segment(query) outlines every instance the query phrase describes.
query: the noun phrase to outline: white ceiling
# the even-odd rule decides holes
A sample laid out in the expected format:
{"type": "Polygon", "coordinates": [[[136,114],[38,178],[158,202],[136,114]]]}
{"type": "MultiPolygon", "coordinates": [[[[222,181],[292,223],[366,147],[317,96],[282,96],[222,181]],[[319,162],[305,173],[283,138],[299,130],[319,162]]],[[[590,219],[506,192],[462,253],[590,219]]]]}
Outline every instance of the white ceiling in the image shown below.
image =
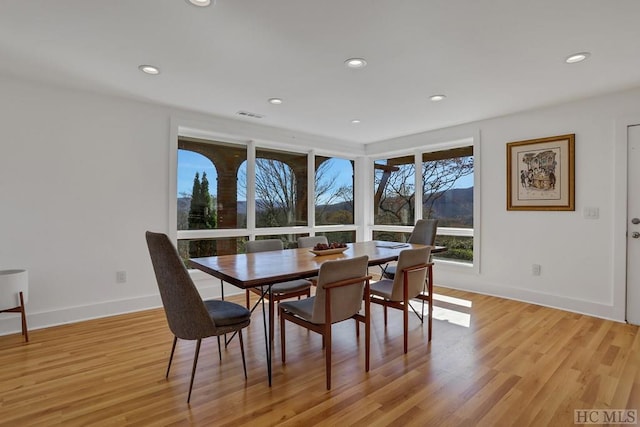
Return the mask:
{"type": "Polygon", "coordinates": [[[360,143],[366,143],[640,86],[640,0],[217,0],[217,5],[199,9],[182,0],[0,0],[0,73],[15,75],[146,100],[210,114],[360,143]],[[343,62],[349,57],[364,57],[369,65],[361,70],[346,69],[343,62]],[[565,56],[582,51],[592,52],[588,61],[570,65],[564,63],[565,56]],[[160,76],[151,77],[137,70],[140,64],[153,64],[161,68],[160,76]],[[242,118],[236,114],[240,109],[265,116],[260,119],[242,118]],[[445,101],[434,103],[428,99],[432,94],[447,94],[445,101]],[[267,102],[268,97],[281,97],[285,102],[277,107],[267,102]],[[351,119],[361,119],[361,124],[351,125],[351,119]]]}

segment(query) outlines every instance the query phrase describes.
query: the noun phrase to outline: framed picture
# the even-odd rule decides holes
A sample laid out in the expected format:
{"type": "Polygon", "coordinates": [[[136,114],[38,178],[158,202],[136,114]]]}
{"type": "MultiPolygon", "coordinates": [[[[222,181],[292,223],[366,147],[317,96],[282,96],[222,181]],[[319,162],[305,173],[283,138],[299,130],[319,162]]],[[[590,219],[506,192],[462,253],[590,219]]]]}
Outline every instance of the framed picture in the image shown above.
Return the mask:
{"type": "Polygon", "coordinates": [[[575,211],[575,134],[567,134],[558,136],[507,143],[507,210],[544,210],[575,211]]]}

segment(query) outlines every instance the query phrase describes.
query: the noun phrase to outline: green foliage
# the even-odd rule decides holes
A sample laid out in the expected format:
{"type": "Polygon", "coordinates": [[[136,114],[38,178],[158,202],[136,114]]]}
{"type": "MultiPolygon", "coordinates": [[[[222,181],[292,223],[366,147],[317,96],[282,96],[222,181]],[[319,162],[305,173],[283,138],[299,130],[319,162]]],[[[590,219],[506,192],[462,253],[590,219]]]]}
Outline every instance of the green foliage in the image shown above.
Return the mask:
{"type": "Polygon", "coordinates": [[[439,246],[446,246],[448,251],[434,255],[438,258],[443,258],[461,261],[473,262],[473,239],[469,237],[449,236],[437,236],[435,244],[439,246]]]}
{"type": "Polygon", "coordinates": [[[197,172],[195,173],[188,218],[189,230],[206,229],[212,229],[216,227],[216,211],[214,205],[214,201],[209,192],[209,183],[205,172],[203,172],[201,181],[197,172]]]}
{"type": "Polygon", "coordinates": [[[318,236],[322,235],[326,236],[329,243],[337,242],[340,243],[350,243],[355,242],[355,231],[338,231],[336,232],[329,232],[317,233],[318,236]]]}
{"type": "MultiPolygon", "coordinates": [[[[202,179],[199,178],[199,174],[196,172],[194,179],[188,218],[189,230],[212,229],[216,228],[217,218],[214,201],[209,192],[209,184],[205,171],[202,175],[202,179]]],[[[216,241],[211,240],[190,241],[189,248],[189,253],[190,257],[194,257],[207,256],[215,252],[216,241]]]]}

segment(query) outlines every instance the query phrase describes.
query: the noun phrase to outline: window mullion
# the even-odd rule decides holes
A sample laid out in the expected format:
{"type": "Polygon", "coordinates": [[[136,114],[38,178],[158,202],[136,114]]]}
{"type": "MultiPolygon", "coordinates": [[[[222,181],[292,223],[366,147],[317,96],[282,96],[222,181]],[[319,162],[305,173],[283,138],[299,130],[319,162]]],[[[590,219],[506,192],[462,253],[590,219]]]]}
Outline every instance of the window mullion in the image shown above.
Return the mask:
{"type": "Polygon", "coordinates": [[[422,155],[419,151],[415,153],[415,183],[414,204],[415,220],[423,218],[423,190],[422,167],[422,155]]]}
{"type": "Polygon", "coordinates": [[[312,236],[315,235],[315,227],[316,223],[315,218],[315,180],[316,176],[315,159],[315,150],[310,150],[308,154],[307,161],[307,215],[308,213],[307,223],[311,230],[309,234],[312,236]]]}
{"type": "Polygon", "coordinates": [[[247,216],[247,231],[251,240],[255,239],[256,219],[256,193],[255,189],[256,175],[255,177],[256,169],[255,165],[256,157],[256,146],[254,141],[249,141],[247,148],[247,187],[246,192],[247,198],[246,202],[247,216]]]}

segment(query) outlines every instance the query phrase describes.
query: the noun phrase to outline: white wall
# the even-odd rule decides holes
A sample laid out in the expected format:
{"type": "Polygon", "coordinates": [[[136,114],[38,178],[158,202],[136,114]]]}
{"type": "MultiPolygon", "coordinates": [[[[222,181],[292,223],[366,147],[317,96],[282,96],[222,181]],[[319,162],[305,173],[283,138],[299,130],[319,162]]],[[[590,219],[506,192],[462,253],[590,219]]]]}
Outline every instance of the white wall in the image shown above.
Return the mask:
{"type": "MultiPolygon", "coordinates": [[[[311,146],[350,151],[344,142],[284,131],[235,120],[225,120],[125,99],[49,86],[0,76],[0,248],[0,269],[25,268],[29,270],[30,290],[27,308],[30,329],[158,306],[160,301],[144,238],[146,229],[175,234],[169,225],[169,163],[172,123],[203,127],[243,139],[270,140],[293,144],[304,140],[311,146]],[[127,283],[116,284],[116,273],[119,269],[127,272],[127,283]]],[[[0,335],[20,331],[19,316],[0,313],[0,335]]],[[[199,284],[204,297],[218,295],[218,281],[206,280],[199,284]]],[[[363,153],[365,148],[355,146],[354,150],[363,153]]]]}
{"type": "MultiPolygon", "coordinates": [[[[169,161],[171,124],[177,117],[245,138],[307,142],[308,146],[345,147],[340,141],[326,140],[112,97],[48,86],[0,76],[0,268],[28,268],[30,277],[29,326],[34,328],[152,307],[160,304],[144,238],[145,229],[169,232],[169,161]],[[129,278],[126,284],[116,284],[115,271],[126,270],[129,278]]],[[[640,115],[640,89],[571,104],[368,145],[366,153],[382,152],[391,145],[400,149],[481,134],[482,214],[482,258],[479,275],[439,266],[436,271],[438,284],[507,296],[617,319],[612,300],[613,288],[612,233],[614,120],[617,116],[640,115]],[[505,206],[505,146],[506,142],[576,132],[576,212],[507,212],[505,206]],[[600,208],[599,220],[584,220],[581,213],[584,206],[600,208]],[[542,275],[534,278],[530,273],[531,263],[542,264],[542,275]]],[[[19,322],[16,316],[1,314],[0,335],[19,331],[19,322]]],[[[212,287],[203,290],[205,296],[218,292],[212,287]]]]}
{"type": "Polygon", "coordinates": [[[633,117],[640,123],[640,90],[636,89],[572,103],[396,139],[367,145],[367,153],[373,155],[390,147],[405,148],[457,139],[479,132],[481,136],[481,223],[474,225],[482,230],[480,271],[478,275],[440,265],[435,270],[437,284],[512,298],[623,321],[624,317],[624,300],[613,296],[624,284],[614,280],[614,259],[624,257],[621,232],[614,235],[614,213],[625,208],[623,199],[614,199],[614,187],[616,138],[615,127],[617,119],[633,117]],[[506,143],[569,133],[576,133],[575,212],[529,211],[506,211],[506,143]],[[582,212],[585,207],[599,207],[599,220],[585,219],[582,212]],[[541,276],[532,276],[531,267],[534,263],[542,265],[541,276]]]}

